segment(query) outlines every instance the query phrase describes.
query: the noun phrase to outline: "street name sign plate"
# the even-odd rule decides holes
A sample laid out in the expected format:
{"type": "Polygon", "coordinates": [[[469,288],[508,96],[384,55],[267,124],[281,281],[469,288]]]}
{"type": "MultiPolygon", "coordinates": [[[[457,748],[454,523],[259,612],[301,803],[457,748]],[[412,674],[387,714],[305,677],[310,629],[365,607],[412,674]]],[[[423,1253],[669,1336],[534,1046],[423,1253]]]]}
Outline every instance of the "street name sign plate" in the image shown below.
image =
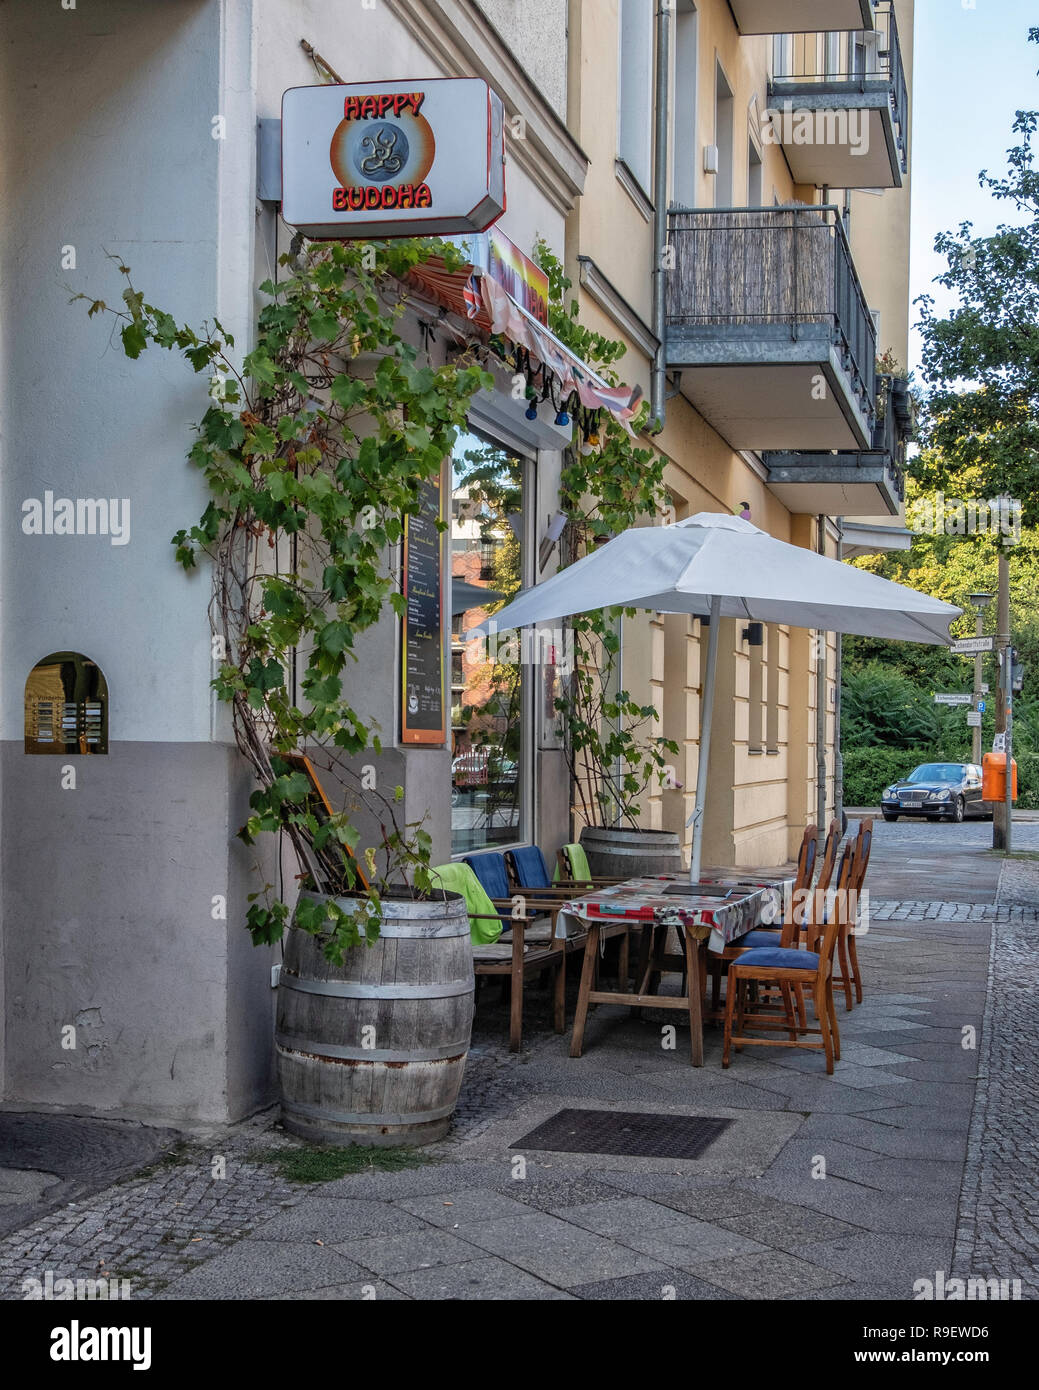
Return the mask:
{"type": "Polygon", "coordinates": [[[961,694],[951,693],[941,693],[934,696],[935,703],[946,705],[971,705],[973,698],[972,694],[966,693],[961,694]]]}
{"type": "Polygon", "coordinates": [[[991,652],[994,646],[994,638],[990,636],[963,639],[953,642],[951,649],[953,653],[964,654],[975,654],[991,652]]]}

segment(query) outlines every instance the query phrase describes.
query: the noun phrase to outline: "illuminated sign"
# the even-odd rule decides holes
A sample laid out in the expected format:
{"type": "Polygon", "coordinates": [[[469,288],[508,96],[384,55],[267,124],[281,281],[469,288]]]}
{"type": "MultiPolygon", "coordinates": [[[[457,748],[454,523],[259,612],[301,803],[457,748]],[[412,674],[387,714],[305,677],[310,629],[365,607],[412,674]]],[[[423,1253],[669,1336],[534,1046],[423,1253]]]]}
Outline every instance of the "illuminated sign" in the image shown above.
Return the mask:
{"type": "Polygon", "coordinates": [[[485,230],[501,216],[505,206],[504,167],[504,107],[482,79],[467,78],[317,86],[288,89],[282,102],[282,217],[311,239],[378,239],[398,236],[443,235],[485,230]]]}

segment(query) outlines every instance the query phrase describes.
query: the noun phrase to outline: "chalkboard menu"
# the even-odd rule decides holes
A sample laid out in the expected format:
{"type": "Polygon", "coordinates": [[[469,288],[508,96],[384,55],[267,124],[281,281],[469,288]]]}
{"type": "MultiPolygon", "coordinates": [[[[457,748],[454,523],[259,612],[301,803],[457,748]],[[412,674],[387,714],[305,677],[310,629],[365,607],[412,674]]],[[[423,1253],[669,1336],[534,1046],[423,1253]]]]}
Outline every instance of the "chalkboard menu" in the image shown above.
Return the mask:
{"type": "Polygon", "coordinates": [[[403,576],[407,608],[402,630],[402,742],[406,744],[443,744],[447,738],[443,641],[443,566],[444,532],[438,529],[438,521],[444,520],[444,490],[440,476],[423,483],[420,512],[405,519],[403,576]]]}

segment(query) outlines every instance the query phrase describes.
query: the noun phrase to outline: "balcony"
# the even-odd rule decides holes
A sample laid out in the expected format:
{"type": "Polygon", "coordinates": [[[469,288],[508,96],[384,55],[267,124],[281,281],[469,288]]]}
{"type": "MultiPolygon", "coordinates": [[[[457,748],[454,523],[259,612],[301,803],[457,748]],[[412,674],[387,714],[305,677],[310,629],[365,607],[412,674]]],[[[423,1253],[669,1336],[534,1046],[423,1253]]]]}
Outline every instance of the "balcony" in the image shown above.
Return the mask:
{"type": "Polygon", "coordinates": [[[801,206],[761,209],[679,209],[669,213],[669,242],[673,265],[667,276],[667,368],[681,375],[681,391],[707,421],[735,450],[859,450],[872,448],[876,409],[876,331],[854,268],[840,210],[829,206],[801,206]]]}
{"type": "Polygon", "coordinates": [[[878,376],[878,415],[871,450],[828,453],[800,452],[765,452],[762,457],[768,473],[768,487],[790,512],[832,516],[857,517],[899,516],[905,493],[904,472],[906,445],[912,431],[912,414],[906,407],[908,400],[905,381],[886,375],[878,376]]]}
{"type": "Polygon", "coordinates": [[[728,0],[740,33],[746,35],[781,33],[798,33],[822,30],[850,30],[870,27],[872,23],[872,0],[728,0]]]}
{"type": "Polygon", "coordinates": [[[776,40],[769,98],[773,142],[781,144],[795,182],[823,187],[878,189],[900,187],[908,170],[908,134],[909,100],[894,8],[889,0],[884,8],[877,7],[874,29],[840,33],[788,34],[776,40]]]}

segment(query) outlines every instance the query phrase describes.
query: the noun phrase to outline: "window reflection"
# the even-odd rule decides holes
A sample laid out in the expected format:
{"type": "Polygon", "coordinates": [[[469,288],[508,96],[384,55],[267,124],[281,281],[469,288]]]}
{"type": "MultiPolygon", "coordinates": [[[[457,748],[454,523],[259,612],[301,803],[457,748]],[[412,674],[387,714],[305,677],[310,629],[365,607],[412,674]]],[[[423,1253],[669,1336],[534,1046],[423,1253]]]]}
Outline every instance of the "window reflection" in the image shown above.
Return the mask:
{"type": "Polygon", "coordinates": [[[499,611],[521,588],[523,568],[524,461],[486,438],[472,433],[460,436],[453,452],[451,535],[452,613],[451,688],[452,736],[452,847],[455,854],[526,839],[523,796],[527,746],[522,709],[522,677],[517,644],[494,640],[465,642],[462,635],[499,611]]]}

